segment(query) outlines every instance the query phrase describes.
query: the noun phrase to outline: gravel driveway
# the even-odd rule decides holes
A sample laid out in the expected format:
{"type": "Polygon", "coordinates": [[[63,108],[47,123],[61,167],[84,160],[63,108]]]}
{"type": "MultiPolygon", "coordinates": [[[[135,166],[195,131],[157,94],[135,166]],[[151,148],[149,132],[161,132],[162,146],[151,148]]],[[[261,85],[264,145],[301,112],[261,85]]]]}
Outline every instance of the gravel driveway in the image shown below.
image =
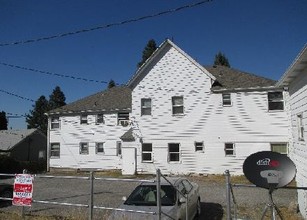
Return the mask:
{"type": "MultiPolygon", "coordinates": [[[[81,204],[89,204],[90,181],[82,179],[65,179],[35,178],[34,187],[33,199],[38,201],[45,200],[55,202],[59,202],[81,204]]],[[[226,193],[226,183],[222,180],[217,182],[208,180],[209,177],[191,177],[191,179],[199,184],[202,204],[202,215],[200,219],[225,219],[226,193]]],[[[94,206],[117,207],[122,201],[122,197],[129,195],[132,190],[138,183],[132,182],[112,181],[94,180],[94,206]]],[[[83,207],[77,207],[34,203],[30,208],[25,208],[26,214],[37,215],[60,216],[65,216],[75,219],[88,219],[88,210],[83,207]]],[[[248,210],[258,208],[262,211],[269,200],[267,189],[245,187],[234,187],[234,194],[239,207],[242,207],[248,210]]],[[[278,189],[273,193],[273,197],[278,207],[289,207],[291,204],[295,210],[296,204],[297,198],[295,190],[283,189],[278,189]]],[[[108,211],[94,209],[94,219],[103,219],[108,213],[108,211]]],[[[5,212],[21,212],[21,207],[8,206],[10,207],[2,207],[0,211],[5,212]]],[[[5,180],[8,182],[14,180],[5,180]]]]}

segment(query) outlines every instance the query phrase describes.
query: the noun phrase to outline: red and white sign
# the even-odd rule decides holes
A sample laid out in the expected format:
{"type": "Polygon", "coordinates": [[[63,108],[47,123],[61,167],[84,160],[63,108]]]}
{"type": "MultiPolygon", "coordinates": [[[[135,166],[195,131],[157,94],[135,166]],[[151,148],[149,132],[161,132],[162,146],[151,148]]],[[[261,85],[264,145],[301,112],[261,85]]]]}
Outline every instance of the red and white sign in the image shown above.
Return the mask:
{"type": "Polygon", "coordinates": [[[12,204],[18,206],[31,206],[32,202],[33,186],[33,175],[27,174],[16,174],[14,183],[13,200],[12,204]]]}

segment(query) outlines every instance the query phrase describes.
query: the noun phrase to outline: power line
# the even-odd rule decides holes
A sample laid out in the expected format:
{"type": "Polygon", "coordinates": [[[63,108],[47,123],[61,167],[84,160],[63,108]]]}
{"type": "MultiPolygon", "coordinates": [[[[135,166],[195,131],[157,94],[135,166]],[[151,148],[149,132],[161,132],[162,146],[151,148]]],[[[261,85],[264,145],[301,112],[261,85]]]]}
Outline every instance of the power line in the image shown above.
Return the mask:
{"type": "Polygon", "coordinates": [[[59,38],[70,36],[87,32],[94,31],[101,29],[105,29],[110,28],[114,26],[118,26],[127,24],[144,20],[160,16],[177,12],[186,9],[199,6],[205,3],[212,1],[213,0],[205,0],[191,4],[185,5],[177,8],[164,11],[160,12],[150,15],[142,16],[143,17],[134,18],[122,21],[94,27],[86,29],[77,30],[77,31],[63,33],[55,35],[38,38],[19,41],[8,43],[0,43],[0,47],[6,46],[24,44],[31,43],[59,38]]]}
{"type": "Polygon", "coordinates": [[[9,118],[25,118],[26,116],[26,114],[23,115],[19,114],[4,112],[6,113],[6,117],[9,118]]]}
{"type": "Polygon", "coordinates": [[[71,75],[67,75],[55,73],[47,71],[39,70],[31,68],[21,66],[12,64],[4,63],[5,62],[0,62],[1,65],[14,68],[20,69],[28,71],[36,72],[37,73],[41,73],[43,74],[55,76],[65,78],[69,78],[71,79],[85,81],[89,82],[102,83],[106,84],[109,82],[103,81],[102,81],[91,79],[84,78],[80,77],[76,77],[71,75]]]}
{"type": "Polygon", "coordinates": [[[21,96],[7,91],[0,89],[0,92],[13,96],[14,96],[21,99],[28,101],[35,102],[34,100],[27,98],[21,96]]]}

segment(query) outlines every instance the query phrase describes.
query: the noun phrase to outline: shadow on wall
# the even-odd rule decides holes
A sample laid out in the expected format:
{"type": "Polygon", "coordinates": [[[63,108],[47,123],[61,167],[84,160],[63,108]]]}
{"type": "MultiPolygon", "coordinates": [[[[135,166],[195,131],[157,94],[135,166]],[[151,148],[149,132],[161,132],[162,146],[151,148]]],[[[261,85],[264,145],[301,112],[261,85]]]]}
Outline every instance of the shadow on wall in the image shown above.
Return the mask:
{"type": "Polygon", "coordinates": [[[201,214],[199,218],[199,220],[201,219],[204,220],[222,220],[223,218],[224,213],[222,205],[221,205],[217,203],[206,203],[202,202],[201,205],[201,214]]]}

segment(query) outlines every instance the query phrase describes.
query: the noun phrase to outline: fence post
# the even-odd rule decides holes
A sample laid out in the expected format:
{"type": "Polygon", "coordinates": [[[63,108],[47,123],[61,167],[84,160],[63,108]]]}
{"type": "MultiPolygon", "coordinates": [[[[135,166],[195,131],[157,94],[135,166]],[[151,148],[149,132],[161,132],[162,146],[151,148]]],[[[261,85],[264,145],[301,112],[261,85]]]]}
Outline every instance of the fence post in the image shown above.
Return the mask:
{"type": "Polygon", "coordinates": [[[186,220],[189,220],[189,216],[188,207],[188,201],[189,197],[187,192],[186,197],[186,220]]]}
{"type": "Polygon", "coordinates": [[[93,171],[90,171],[90,193],[89,208],[89,220],[92,220],[93,216],[93,198],[94,194],[93,196],[94,188],[94,178],[93,171]]]}
{"type": "Polygon", "coordinates": [[[226,204],[227,202],[226,207],[226,218],[227,220],[231,220],[231,198],[230,181],[230,175],[229,170],[227,170],[225,171],[226,181],[226,204]]]}
{"type": "Polygon", "coordinates": [[[161,176],[160,169],[157,169],[156,172],[156,180],[157,196],[157,219],[160,220],[161,220],[161,191],[160,193],[161,185],[161,176]]]}
{"type": "MultiPolygon", "coordinates": [[[[24,220],[25,218],[25,206],[22,206],[22,211],[21,209],[22,214],[21,212],[21,218],[24,220]]],[[[27,170],[25,169],[23,169],[23,174],[27,174],[27,170]]]]}

